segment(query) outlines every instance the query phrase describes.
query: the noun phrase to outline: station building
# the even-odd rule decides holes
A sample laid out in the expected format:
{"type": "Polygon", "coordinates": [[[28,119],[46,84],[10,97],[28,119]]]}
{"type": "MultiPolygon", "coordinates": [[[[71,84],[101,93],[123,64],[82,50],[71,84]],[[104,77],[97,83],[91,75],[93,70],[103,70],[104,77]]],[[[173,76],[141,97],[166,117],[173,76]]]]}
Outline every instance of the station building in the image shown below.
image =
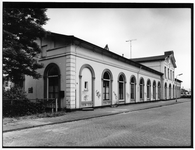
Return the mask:
{"type": "Polygon", "coordinates": [[[99,107],[116,104],[125,104],[149,101],[155,101],[163,99],[171,99],[179,97],[181,82],[179,79],[175,80],[175,74],[176,62],[174,56],[174,52],[172,51],[165,52],[164,55],[144,58],[129,59],[112,52],[107,48],[102,48],[98,46],[73,36],[69,36],[55,33],[48,33],[47,36],[37,41],[42,50],[38,61],[45,66],[37,71],[43,76],[39,79],[34,79],[28,76],[25,76],[25,90],[29,99],[44,98],[58,98],[58,107],[61,109],[78,109],[86,107],[99,107]]]}

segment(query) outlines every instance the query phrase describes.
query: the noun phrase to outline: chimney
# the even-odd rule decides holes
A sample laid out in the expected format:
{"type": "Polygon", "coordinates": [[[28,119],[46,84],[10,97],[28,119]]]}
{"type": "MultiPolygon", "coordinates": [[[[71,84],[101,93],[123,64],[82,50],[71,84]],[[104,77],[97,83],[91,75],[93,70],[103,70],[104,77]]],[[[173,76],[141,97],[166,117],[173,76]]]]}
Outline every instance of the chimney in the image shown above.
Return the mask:
{"type": "Polygon", "coordinates": [[[109,48],[107,43],[106,46],[103,48],[109,51],[109,48]]]}
{"type": "Polygon", "coordinates": [[[163,53],[165,54],[163,55],[168,56],[172,54],[174,55],[174,52],[172,51],[167,51],[163,53]]]}

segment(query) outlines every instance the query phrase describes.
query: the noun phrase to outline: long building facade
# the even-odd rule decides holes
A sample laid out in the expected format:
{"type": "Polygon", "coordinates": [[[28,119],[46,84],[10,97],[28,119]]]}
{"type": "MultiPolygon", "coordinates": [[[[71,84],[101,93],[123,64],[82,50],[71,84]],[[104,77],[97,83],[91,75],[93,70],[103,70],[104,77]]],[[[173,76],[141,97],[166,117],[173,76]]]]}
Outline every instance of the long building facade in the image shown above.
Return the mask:
{"type": "Polygon", "coordinates": [[[150,101],[154,101],[162,99],[172,99],[180,96],[177,94],[181,85],[181,81],[174,78],[176,65],[173,51],[168,51],[163,55],[150,58],[150,62],[148,58],[132,59],[128,59],[122,56],[116,54],[108,50],[73,36],[68,36],[55,33],[48,33],[46,37],[37,41],[42,50],[38,61],[43,64],[43,68],[37,71],[43,76],[38,80],[28,76],[25,77],[25,90],[27,93],[29,99],[44,98],[58,98],[58,107],[61,109],[78,109],[86,107],[99,107],[107,105],[132,103],[150,101]]]}

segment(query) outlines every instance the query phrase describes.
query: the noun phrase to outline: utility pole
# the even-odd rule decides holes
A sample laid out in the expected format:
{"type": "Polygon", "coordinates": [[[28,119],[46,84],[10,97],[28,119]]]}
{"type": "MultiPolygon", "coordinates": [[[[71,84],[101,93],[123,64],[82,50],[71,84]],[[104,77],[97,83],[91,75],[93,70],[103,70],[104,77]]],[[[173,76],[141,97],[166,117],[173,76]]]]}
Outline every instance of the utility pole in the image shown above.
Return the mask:
{"type": "Polygon", "coordinates": [[[130,42],[130,60],[132,57],[132,41],[138,40],[136,39],[130,39],[132,40],[128,40],[125,42],[130,42]]]}

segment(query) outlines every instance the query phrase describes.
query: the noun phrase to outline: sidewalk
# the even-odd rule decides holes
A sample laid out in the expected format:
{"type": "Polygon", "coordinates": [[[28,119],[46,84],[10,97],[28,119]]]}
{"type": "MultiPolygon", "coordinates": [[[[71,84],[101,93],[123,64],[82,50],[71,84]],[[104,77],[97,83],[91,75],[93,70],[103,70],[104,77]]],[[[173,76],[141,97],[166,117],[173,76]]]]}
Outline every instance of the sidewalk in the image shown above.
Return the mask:
{"type": "Polygon", "coordinates": [[[176,101],[175,100],[159,101],[154,101],[146,103],[139,103],[126,105],[122,105],[117,107],[111,108],[112,107],[96,108],[92,111],[83,111],[81,110],[73,112],[68,113],[62,116],[56,117],[46,118],[30,119],[18,120],[14,122],[8,123],[7,124],[3,123],[3,132],[7,132],[25,129],[43,126],[48,125],[57,124],[62,123],[75,121],[93,118],[106,116],[119,114],[122,113],[137,111],[147,109],[160,107],[168,105],[178,104],[181,103],[186,102],[190,102],[191,99],[178,99],[177,104],[176,101]]]}

